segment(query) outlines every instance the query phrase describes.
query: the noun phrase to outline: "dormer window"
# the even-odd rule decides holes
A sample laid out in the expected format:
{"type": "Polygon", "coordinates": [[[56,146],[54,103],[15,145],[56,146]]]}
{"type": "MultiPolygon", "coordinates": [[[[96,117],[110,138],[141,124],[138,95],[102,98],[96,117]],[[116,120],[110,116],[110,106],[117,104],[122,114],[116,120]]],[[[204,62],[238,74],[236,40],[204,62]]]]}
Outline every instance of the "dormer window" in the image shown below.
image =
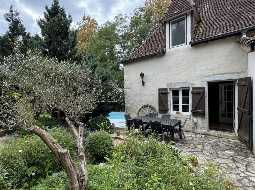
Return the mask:
{"type": "Polygon", "coordinates": [[[187,43],[187,21],[186,17],[183,17],[181,18],[170,22],[170,48],[186,45],[187,43]]]}

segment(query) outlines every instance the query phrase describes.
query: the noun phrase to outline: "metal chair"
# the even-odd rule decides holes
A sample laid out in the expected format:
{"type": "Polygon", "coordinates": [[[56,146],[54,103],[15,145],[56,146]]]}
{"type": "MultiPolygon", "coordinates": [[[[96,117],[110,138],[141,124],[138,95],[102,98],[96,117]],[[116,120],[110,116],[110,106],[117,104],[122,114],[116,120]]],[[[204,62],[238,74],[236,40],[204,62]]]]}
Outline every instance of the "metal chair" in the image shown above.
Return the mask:
{"type": "Polygon", "coordinates": [[[130,131],[131,128],[133,124],[133,120],[132,120],[130,115],[129,114],[125,114],[124,116],[126,121],[126,125],[129,131],[130,131]]]}
{"type": "Polygon", "coordinates": [[[171,119],[171,115],[167,114],[163,115],[162,114],[161,119],[164,120],[171,119]]]}

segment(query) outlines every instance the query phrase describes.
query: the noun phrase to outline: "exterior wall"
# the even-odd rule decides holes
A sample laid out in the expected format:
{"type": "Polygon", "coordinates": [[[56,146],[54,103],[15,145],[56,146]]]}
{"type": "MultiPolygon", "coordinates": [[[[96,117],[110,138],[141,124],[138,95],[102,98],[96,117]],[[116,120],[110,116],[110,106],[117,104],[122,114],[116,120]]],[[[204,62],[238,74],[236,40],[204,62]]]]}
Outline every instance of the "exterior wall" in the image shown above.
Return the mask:
{"type": "Polygon", "coordinates": [[[255,154],[255,52],[252,52],[248,54],[248,72],[250,77],[252,77],[253,81],[253,151],[255,154]]]}
{"type": "Polygon", "coordinates": [[[216,81],[236,79],[247,76],[248,64],[248,58],[247,53],[240,47],[239,38],[228,38],[225,39],[214,41],[192,47],[187,46],[167,50],[166,55],[162,57],[157,57],[148,59],[138,62],[125,65],[124,69],[125,81],[125,90],[126,112],[135,117],[140,107],[146,104],[152,105],[158,109],[158,88],[187,87],[185,86],[194,87],[206,87],[206,114],[205,118],[196,118],[199,129],[208,129],[208,87],[207,83],[210,81],[216,81]],[[142,86],[140,75],[141,71],[145,74],[144,78],[145,86],[142,86]]]}

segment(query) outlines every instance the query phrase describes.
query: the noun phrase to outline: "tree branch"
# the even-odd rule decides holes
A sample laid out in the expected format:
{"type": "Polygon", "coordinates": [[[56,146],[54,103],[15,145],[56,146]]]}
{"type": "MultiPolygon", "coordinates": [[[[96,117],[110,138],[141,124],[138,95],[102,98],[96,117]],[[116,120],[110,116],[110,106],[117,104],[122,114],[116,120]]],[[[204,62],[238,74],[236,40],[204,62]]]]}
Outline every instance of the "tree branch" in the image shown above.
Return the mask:
{"type": "Polygon", "coordinates": [[[86,190],[88,185],[88,175],[87,168],[86,157],[84,148],[83,144],[84,134],[84,127],[85,127],[83,123],[77,121],[76,124],[80,125],[79,126],[78,131],[72,121],[68,118],[66,117],[65,119],[76,141],[76,146],[78,151],[79,165],[79,171],[78,175],[79,177],[79,184],[81,189],[85,189],[86,190]]]}
{"type": "Polygon", "coordinates": [[[50,149],[54,154],[58,161],[61,163],[65,170],[69,178],[70,188],[70,190],[80,190],[79,185],[78,174],[75,166],[71,158],[70,154],[68,150],[62,148],[51,135],[44,130],[38,127],[34,127],[29,130],[32,132],[41,138],[41,139],[50,149]]]}

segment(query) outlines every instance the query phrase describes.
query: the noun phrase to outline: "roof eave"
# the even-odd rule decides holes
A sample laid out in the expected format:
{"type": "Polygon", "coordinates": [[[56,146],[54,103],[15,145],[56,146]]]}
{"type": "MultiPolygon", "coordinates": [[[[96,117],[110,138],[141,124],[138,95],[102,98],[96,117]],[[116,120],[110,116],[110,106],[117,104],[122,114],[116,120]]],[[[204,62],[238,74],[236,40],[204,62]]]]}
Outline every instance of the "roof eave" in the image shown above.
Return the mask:
{"type": "Polygon", "coordinates": [[[216,36],[214,36],[207,38],[204,39],[191,41],[190,45],[193,46],[200,44],[210,42],[208,41],[213,41],[221,39],[228,37],[229,37],[237,35],[241,35],[243,32],[244,31],[255,29],[255,26],[253,26],[251,27],[245,28],[241,30],[235,31],[220,35],[216,36]]]}
{"type": "Polygon", "coordinates": [[[166,51],[166,50],[164,47],[162,50],[153,54],[142,56],[144,57],[134,58],[136,59],[123,60],[122,63],[123,64],[125,65],[138,62],[141,61],[143,61],[149,59],[153,57],[161,57],[165,55],[166,51]]]}

